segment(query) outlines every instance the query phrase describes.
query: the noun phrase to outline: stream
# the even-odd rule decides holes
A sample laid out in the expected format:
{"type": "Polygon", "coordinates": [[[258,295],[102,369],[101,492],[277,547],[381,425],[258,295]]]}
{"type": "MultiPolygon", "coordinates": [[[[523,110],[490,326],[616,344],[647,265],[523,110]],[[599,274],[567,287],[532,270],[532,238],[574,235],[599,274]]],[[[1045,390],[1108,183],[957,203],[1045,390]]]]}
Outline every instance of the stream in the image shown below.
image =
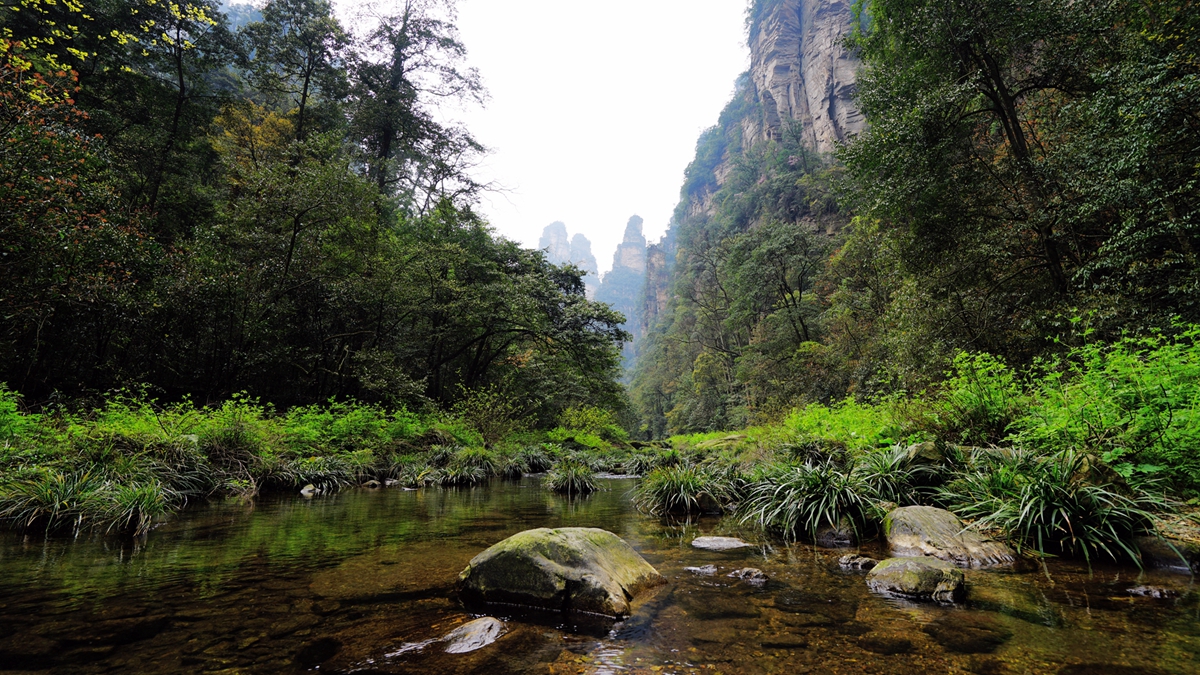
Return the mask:
{"type": "MultiPolygon", "coordinates": [[[[935,673],[1111,675],[1200,673],[1200,591],[1186,574],[1119,566],[1055,560],[1020,571],[967,571],[968,601],[949,607],[900,601],[868,593],[862,573],[841,571],[836,560],[847,551],[771,541],[725,517],[671,523],[635,512],[629,497],[631,479],[600,479],[604,491],[571,501],[541,489],[539,476],[466,489],[352,490],[310,499],[285,495],[244,504],[233,500],[191,506],[136,543],[97,535],[46,539],[9,534],[0,535],[0,671],[39,673],[549,673],[725,673],[935,673]],[[465,654],[444,654],[436,640],[471,617],[453,595],[458,574],[473,556],[505,537],[531,527],[600,526],[625,539],[670,581],[615,627],[557,626],[552,618],[510,617],[500,608],[491,614],[508,622],[509,633],[485,648],[465,654]],[[689,542],[700,534],[738,535],[757,546],[730,552],[697,551],[689,542]],[[756,586],[725,575],[748,565],[763,570],[771,580],[756,586]],[[716,575],[697,575],[683,568],[712,564],[716,575]]],[[[881,559],[882,549],[866,545],[862,552],[881,559]]]]}

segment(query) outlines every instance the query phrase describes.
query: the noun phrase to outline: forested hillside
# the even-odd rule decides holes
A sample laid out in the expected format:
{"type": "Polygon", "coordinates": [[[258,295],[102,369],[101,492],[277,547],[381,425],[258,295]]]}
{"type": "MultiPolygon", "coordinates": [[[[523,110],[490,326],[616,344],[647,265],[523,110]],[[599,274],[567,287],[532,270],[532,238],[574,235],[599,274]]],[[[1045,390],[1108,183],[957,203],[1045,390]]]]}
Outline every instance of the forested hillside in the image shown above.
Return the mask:
{"type": "Polygon", "coordinates": [[[1200,318],[1197,296],[1200,201],[1200,13],[1191,2],[1106,2],[1081,5],[1041,1],[875,0],[853,6],[831,0],[757,0],[747,15],[753,64],[717,124],[699,139],[670,232],[677,246],[669,293],[640,351],[631,392],[648,435],[733,428],[774,420],[801,403],[919,392],[941,381],[959,351],[988,353],[1017,368],[1086,343],[1110,343],[1123,335],[1176,334],[1200,318]],[[842,51],[818,40],[839,24],[845,36],[842,51]],[[866,126],[856,131],[848,100],[865,114],[866,126]]]}
{"type": "Polygon", "coordinates": [[[481,188],[469,173],[483,149],[465,129],[440,121],[435,108],[442,101],[480,101],[486,94],[454,27],[452,2],[409,0],[363,11],[349,31],[324,0],[270,0],[257,15],[240,6],[230,15],[211,1],[109,0],[88,3],[12,0],[0,6],[0,280],[0,380],[23,395],[27,404],[96,400],[108,390],[130,386],[166,400],[220,401],[239,391],[284,406],[344,397],[395,405],[448,407],[473,392],[499,391],[521,418],[550,423],[566,408],[582,404],[617,407],[622,393],[615,383],[623,317],[586,298],[579,270],[550,265],[543,255],[496,236],[473,209],[481,188]]]}

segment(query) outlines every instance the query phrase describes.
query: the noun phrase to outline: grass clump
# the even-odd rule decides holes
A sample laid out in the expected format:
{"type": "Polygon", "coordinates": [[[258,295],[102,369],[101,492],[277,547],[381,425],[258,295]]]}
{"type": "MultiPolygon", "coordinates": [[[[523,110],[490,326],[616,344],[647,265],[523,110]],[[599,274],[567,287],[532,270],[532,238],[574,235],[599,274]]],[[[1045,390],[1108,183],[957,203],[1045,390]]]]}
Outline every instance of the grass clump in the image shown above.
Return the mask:
{"type": "Polygon", "coordinates": [[[702,513],[720,513],[737,501],[739,494],[733,479],[712,469],[695,466],[676,465],[657,468],[645,476],[634,491],[634,504],[639,510],[656,515],[702,513]]]}
{"type": "Polygon", "coordinates": [[[841,529],[848,526],[856,532],[862,532],[873,515],[874,502],[870,495],[870,489],[859,476],[829,459],[823,462],[809,462],[796,466],[773,467],[747,487],[747,498],[740,506],[742,522],[753,522],[764,528],[778,532],[787,539],[792,540],[805,536],[815,539],[819,529],[827,526],[841,529]]]}
{"type": "Polygon", "coordinates": [[[1040,555],[1057,554],[1081,556],[1090,563],[1098,554],[1113,559],[1127,557],[1140,565],[1140,556],[1131,542],[1134,536],[1151,532],[1154,513],[1172,508],[1169,501],[1145,485],[1133,487],[1106,478],[1104,467],[1094,464],[1095,458],[1070,450],[1047,457],[1035,456],[1029,453],[984,454],[975,469],[950,482],[939,491],[939,498],[959,515],[974,521],[973,527],[1000,531],[1020,550],[1036,550],[1040,555]]]}
{"type": "Polygon", "coordinates": [[[543,483],[546,488],[554,492],[569,495],[586,495],[597,490],[598,486],[595,479],[593,467],[585,461],[574,458],[567,458],[559,461],[548,471],[543,483]]]}

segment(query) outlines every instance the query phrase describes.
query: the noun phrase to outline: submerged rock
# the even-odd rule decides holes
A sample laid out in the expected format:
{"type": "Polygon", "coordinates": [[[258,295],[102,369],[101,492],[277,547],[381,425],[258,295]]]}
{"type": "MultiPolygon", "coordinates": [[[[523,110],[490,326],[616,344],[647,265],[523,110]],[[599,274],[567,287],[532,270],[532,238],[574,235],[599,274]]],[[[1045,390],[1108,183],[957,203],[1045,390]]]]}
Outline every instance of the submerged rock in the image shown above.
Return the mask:
{"type": "Polygon", "coordinates": [[[916,599],[929,599],[940,602],[949,603],[961,599],[963,592],[964,573],[951,563],[933,558],[890,558],[881,562],[870,571],[866,578],[867,585],[872,591],[916,599]]]}
{"type": "Polygon", "coordinates": [[[1008,546],[985,537],[976,532],[965,530],[962,521],[949,511],[928,506],[909,506],[895,509],[885,517],[883,528],[894,556],[930,556],[966,567],[978,567],[1012,563],[1015,559],[1015,553],[1008,546]]]}
{"type": "Polygon", "coordinates": [[[869,632],[858,637],[858,645],[864,649],[878,654],[889,655],[907,653],[913,650],[913,644],[910,639],[900,636],[869,632]]]}
{"type": "Polygon", "coordinates": [[[696,538],[691,542],[692,547],[708,550],[721,551],[738,549],[753,546],[742,540],[732,537],[706,536],[696,538]]]}
{"type": "Polygon", "coordinates": [[[631,601],[642,592],[664,583],[665,579],[628,544],[611,532],[594,528],[538,528],[516,534],[494,545],[473,558],[460,575],[460,592],[466,601],[503,602],[550,610],[583,612],[613,617],[629,616],[631,601]]]}
{"type": "Polygon", "coordinates": [[[857,544],[857,537],[853,527],[847,523],[843,523],[837,527],[829,526],[818,529],[815,534],[814,541],[817,545],[826,548],[843,548],[852,547],[857,544]]]}
{"type": "Polygon", "coordinates": [[[955,613],[938,618],[921,629],[936,642],[951,652],[971,654],[993,652],[1012,637],[1013,632],[990,617],[963,613],[955,613]]]}
{"type": "Polygon", "coordinates": [[[879,562],[869,557],[851,554],[847,554],[839,558],[838,564],[842,569],[853,570],[869,570],[875,567],[879,562]]]}
{"type": "Polygon", "coordinates": [[[446,645],[444,652],[449,653],[465,653],[479,649],[492,643],[507,633],[507,627],[503,622],[491,617],[482,617],[463,624],[446,635],[441,639],[446,645]]]}
{"type": "Polygon", "coordinates": [[[716,574],[718,570],[715,565],[710,564],[698,567],[685,567],[684,570],[693,574],[703,576],[711,576],[716,574]]]}
{"type": "Polygon", "coordinates": [[[732,572],[726,576],[732,578],[736,578],[752,584],[765,584],[769,579],[767,575],[761,570],[756,568],[742,568],[732,572]]]}
{"type": "Polygon", "coordinates": [[[1181,595],[1176,590],[1159,586],[1153,586],[1141,585],[1133,588],[1127,589],[1127,593],[1131,595],[1143,597],[1148,597],[1156,599],[1166,599],[1175,598],[1181,595]]]}
{"type": "Polygon", "coordinates": [[[1001,574],[983,571],[973,571],[966,574],[968,588],[966,596],[967,604],[971,607],[994,612],[1014,617],[1030,623],[1054,627],[1062,624],[1061,619],[1055,612],[1052,605],[1042,594],[1036,586],[1011,574],[1001,574]]]}

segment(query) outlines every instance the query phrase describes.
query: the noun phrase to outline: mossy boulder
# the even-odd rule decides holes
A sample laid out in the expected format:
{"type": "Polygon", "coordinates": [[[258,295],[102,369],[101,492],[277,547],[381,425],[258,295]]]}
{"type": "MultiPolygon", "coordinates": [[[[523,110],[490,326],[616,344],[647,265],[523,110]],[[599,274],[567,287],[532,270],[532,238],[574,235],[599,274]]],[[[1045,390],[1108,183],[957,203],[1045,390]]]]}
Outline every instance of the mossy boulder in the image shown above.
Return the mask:
{"type": "Polygon", "coordinates": [[[961,520],[950,511],[926,506],[909,506],[895,509],[886,516],[883,523],[884,533],[894,556],[930,556],[965,567],[984,567],[1014,563],[1016,555],[1010,547],[975,532],[966,530],[961,520]]]}
{"type": "Polygon", "coordinates": [[[628,616],[631,602],[641,593],[666,582],[664,578],[627,543],[611,532],[594,528],[538,528],[516,534],[494,545],[473,558],[460,575],[460,596],[468,603],[505,603],[552,611],[581,612],[618,618],[628,616]]]}
{"type": "Polygon", "coordinates": [[[866,581],[869,588],[875,592],[915,599],[922,599],[948,603],[960,600],[963,595],[964,574],[960,569],[951,563],[939,559],[924,557],[926,558],[890,558],[880,562],[867,574],[866,581]]]}

